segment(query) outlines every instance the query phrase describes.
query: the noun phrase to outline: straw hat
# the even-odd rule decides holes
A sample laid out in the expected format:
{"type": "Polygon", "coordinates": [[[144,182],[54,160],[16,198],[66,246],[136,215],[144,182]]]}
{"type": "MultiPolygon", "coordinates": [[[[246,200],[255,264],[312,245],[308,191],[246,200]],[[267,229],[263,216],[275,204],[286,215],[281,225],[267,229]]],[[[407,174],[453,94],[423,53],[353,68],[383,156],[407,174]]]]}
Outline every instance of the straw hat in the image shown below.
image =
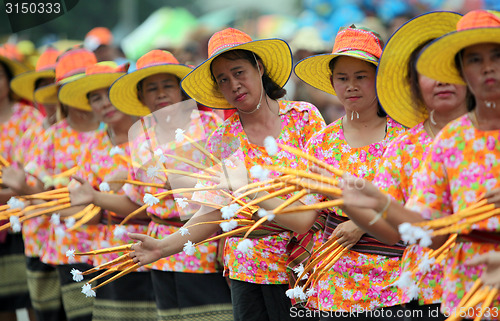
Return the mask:
{"type": "Polygon", "coordinates": [[[422,52],[417,62],[417,69],[419,73],[442,82],[466,85],[463,79],[460,75],[455,62],[455,56],[463,49],[470,46],[483,43],[500,43],[500,12],[483,10],[474,10],[464,15],[456,25],[456,31],[450,33],[437,39],[428,45],[422,52]]]}
{"type": "Polygon", "coordinates": [[[1,53],[0,54],[0,62],[1,62],[7,66],[12,74],[13,78],[20,74],[29,71],[29,68],[21,63],[12,58],[6,56],[1,53]]]}
{"type": "Polygon", "coordinates": [[[137,89],[137,84],[142,80],[148,77],[156,74],[165,73],[172,74],[181,79],[187,75],[192,69],[185,65],[179,63],[178,61],[170,52],[162,50],[153,50],[140,57],[136,64],[136,70],[121,77],[111,86],[109,94],[111,103],[119,110],[127,114],[135,116],[144,116],[151,113],[148,107],[143,104],[139,99],[137,89]]]}
{"type": "Polygon", "coordinates": [[[60,101],[64,104],[86,111],[93,111],[88,101],[88,93],[98,89],[109,88],[117,79],[125,74],[129,65],[127,64],[119,66],[114,62],[110,61],[104,61],[88,67],[87,68],[84,76],[62,86],[58,95],[60,101]]]}
{"type": "Polygon", "coordinates": [[[35,84],[37,80],[44,78],[55,78],[55,74],[56,60],[60,53],[60,51],[52,47],[48,47],[40,56],[37,61],[35,71],[24,72],[13,79],[10,84],[13,91],[19,96],[25,99],[32,101],[34,98],[35,84]]]}
{"type": "Polygon", "coordinates": [[[324,54],[316,55],[303,59],[296,64],[294,70],[295,74],[303,81],[316,88],[331,94],[336,95],[331,82],[332,73],[328,65],[332,59],[339,56],[348,56],[363,60],[371,63],[377,65],[382,52],[382,43],[380,38],[375,32],[355,27],[353,24],[349,27],[340,29],[336,36],[334,46],[331,54],[324,54]]]}
{"type": "Polygon", "coordinates": [[[231,109],[233,108],[224,97],[212,79],[210,67],[213,60],[220,55],[230,50],[243,49],[253,52],[261,58],[264,66],[269,77],[278,85],[283,87],[290,77],[292,65],[292,58],[291,51],[287,43],[280,39],[266,39],[253,41],[250,36],[239,30],[231,28],[227,28],[214,34],[210,39],[208,45],[208,54],[209,58],[197,67],[184,78],[181,84],[182,88],[188,95],[199,103],[206,106],[219,109],[231,109]]]}
{"type": "Polygon", "coordinates": [[[447,33],[455,30],[456,24],[461,17],[460,13],[444,12],[432,12],[421,15],[410,20],[403,25],[393,34],[384,48],[377,70],[376,85],[378,98],[383,108],[389,116],[401,124],[409,128],[413,127],[426,119],[428,115],[426,106],[420,102],[415,101],[412,95],[410,85],[408,79],[408,66],[411,55],[416,48],[429,41],[442,36],[447,33]]]}
{"type": "Polygon", "coordinates": [[[72,49],[67,51],[58,57],[58,58],[55,70],[55,83],[41,88],[35,91],[34,97],[36,101],[45,104],[54,104],[58,102],[58,97],[57,97],[59,86],[63,85],[84,75],[86,68],[91,65],[96,64],[97,60],[95,56],[92,52],[82,48],[77,49],[72,49]]]}

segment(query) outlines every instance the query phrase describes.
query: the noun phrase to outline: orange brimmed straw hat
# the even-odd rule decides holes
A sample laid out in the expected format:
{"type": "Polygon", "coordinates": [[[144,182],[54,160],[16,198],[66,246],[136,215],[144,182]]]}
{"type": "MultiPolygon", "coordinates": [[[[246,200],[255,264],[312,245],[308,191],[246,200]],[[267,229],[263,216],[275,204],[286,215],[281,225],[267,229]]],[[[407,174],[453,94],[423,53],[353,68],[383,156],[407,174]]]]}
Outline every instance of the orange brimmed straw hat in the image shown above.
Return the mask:
{"type": "Polygon", "coordinates": [[[456,26],[456,31],[450,33],[435,40],[424,48],[417,61],[417,69],[419,73],[442,82],[466,85],[455,63],[455,56],[463,49],[470,46],[483,43],[500,43],[500,12],[488,10],[474,10],[464,15],[459,21],[456,26]]]}
{"type": "Polygon", "coordinates": [[[412,95],[410,85],[408,72],[410,57],[415,49],[427,42],[435,39],[455,30],[456,24],[462,16],[457,13],[441,11],[423,14],[410,20],[403,25],[393,34],[384,48],[383,52],[378,65],[376,82],[377,96],[383,108],[390,117],[406,127],[410,128],[425,120],[428,116],[427,108],[423,103],[415,101],[412,95]]]}
{"type": "Polygon", "coordinates": [[[151,113],[148,107],[141,102],[138,95],[137,84],[144,79],[155,74],[165,73],[174,75],[180,79],[186,76],[192,69],[185,65],[179,63],[178,61],[170,52],[162,50],[153,50],[140,57],[136,64],[136,70],[122,76],[111,86],[109,95],[111,103],[119,110],[127,114],[135,116],[144,116],[151,113]]]}
{"type": "Polygon", "coordinates": [[[329,67],[330,60],[340,56],[348,56],[363,60],[373,64],[377,66],[380,57],[382,52],[382,42],[379,36],[375,32],[352,25],[349,27],[340,29],[336,36],[334,46],[331,54],[322,54],[308,57],[300,61],[295,65],[294,72],[301,80],[316,88],[331,94],[336,95],[331,82],[332,73],[329,67]]]}
{"type": "Polygon", "coordinates": [[[84,75],[87,67],[97,63],[97,60],[93,52],[81,48],[69,50],[59,56],[57,62],[55,70],[55,83],[41,88],[35,91],[34,97],[36,101],[45,104],[54,104],[58,102],[58,91],[60,86],[63,85],[84,75]]]}
{"type": "Polygon", "coordinates": [[[86,111],[92,111],[87,95],[92,91],[104,88],[109,88],[117,79],[125,74],[129,66],[129,63],[118,66],[114,61],[104,61],[88,67],[85,72],[85,76],[70,82],[62,86],[58,95],[60,101],[64,104],[86,111]]]}
{"type": "Polygon", "coordinates": [[[284,40],[278,39],[266,39],[253,41],[250,36],[239,30],[231,28],[227,28],[214,34],[210,39],[208,45],[208,54],[209,58],[198,66],[184,78],[181,84],[184,91],[192,98],[199,103],[206,106],[219,109],[231,109],[233,108],[224,97],[213,80],[211,74],[211,64],[214,59],[227,51],[239,49],[251,51],[260,57],[268,75],[277,85],[283,87],[290,77],[292,65],[292,56],[291,51],[288,45],[284,40]]]}
{"type": "Polygon", "coordinates": [[[19,96],[25,99],[32,101],[34,98],[35,84],[37,80],[45,78],[55,78],[55,70],[57,57],[60,55],[60,51],[53,47],[48,47],[40,56],[37,61],[35,71],[24,72],[13,79],[10,84],[13,91],[19,96]]]}

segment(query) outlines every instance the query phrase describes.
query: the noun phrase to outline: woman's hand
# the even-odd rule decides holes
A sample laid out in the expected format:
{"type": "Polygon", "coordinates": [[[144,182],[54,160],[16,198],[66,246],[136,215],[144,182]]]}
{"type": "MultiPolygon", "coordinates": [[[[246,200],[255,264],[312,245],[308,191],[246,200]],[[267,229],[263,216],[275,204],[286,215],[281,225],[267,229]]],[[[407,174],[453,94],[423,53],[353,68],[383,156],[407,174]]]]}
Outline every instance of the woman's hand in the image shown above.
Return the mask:
{"type": "Polygon", "coordinates": [[[488,200],[488,203],[492,204],[496,204],[495,205],[496,208],[500,208],[500,188],[496,188],[492,190],[487,192],[484,197],[484,198],[488,200]]]}
{"type": "Polygon", "coordinates": [[[346,248],[350,248],[356,244],[360,239],[365,232],[360,228],[352,221],[347,221],[338,225],[332,233],[332,237],[336,237],[338,238],[337,242],[346,248]]]}
{"type": "Polygon", "coordinates": [[[486,264],[486,268],[481,277],[482,282],[486,285],[500,289],[500,251],[493,251],[479,256],[466,262],[467,266],[477,266],[482,264],[486,264]]]}
{"type": "Polygon", "coordinates": [[[162,258],[161,251],[161,247],[160,240],[156,239],[144,234],[129,233],[129,238],[139,241],[132,246],[133,251],[129,253],[130,257],[133,258],[134,263],[138,263],[142,266],[152,263],[162,258]]]}
{"type": "Polygon", "coordinates": [[[376,212],[380,212],[385,206],[387,202],[387,196],[382,192],[372,183],[364,179],[355,177],[347,173],[343,174],[343,180],[340,185],[342,189],[342,198],[344,201],[344,206],[353,206],[363,208],[367,208],[375,210],[376,212]]]}
{"type": "Polygon", "coordinates": [[[94,203],[94,198],[97,191],[91,186],[89,182],[79,177],[73,176],[73,179],[81,184],[78,186],[69,188],[70,201],[72,206],[82,205],[86,205],[94,203]]]}
{"type": "Polygon", "coordinates": [[[19,195],[25,194],[24,192],[26,185],[26,175],[21,165],[18,164],[17,166],[10,166],[2,168],[2,177],[3,185],[10,188],[19,195]]]}

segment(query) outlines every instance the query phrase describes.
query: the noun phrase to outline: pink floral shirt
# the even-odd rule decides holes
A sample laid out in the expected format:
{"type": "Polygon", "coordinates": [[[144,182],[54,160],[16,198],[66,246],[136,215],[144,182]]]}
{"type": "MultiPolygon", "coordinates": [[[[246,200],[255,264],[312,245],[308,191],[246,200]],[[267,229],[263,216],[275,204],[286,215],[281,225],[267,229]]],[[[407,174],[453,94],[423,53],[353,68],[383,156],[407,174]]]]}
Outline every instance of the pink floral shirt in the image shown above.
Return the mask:
{"type": "MultiPolygon", "coordinates": [[[[390,143],[385,152],[378,171],[373,181],[381,190],[391,195],[393,199],[403,204],[407,201],[414,187],[419,167],[432,145],[433,139],[426,133],[423,123],[420,123],[403,134],[390,143]]],[[[442,274],[442,268],[441,264],[434,264],[431,270],[422,278],[422,272],[418,271],[415,275],[412,275],[413,281],[417,283],[419,287],[419,298],[420,304],[427,304],[440,303],[442,292],[441,284],[442,274]]],[[[415,265],[429,250],[416,244],[412,244],[407,247],[401,261],[401,273],[412,271],[415,265]]],[[[405,290],[403,302],[408,302],[413,300],[405,290]]]]}
{"type": "MultiPolygon", "coordinates": [[[[48,128],[36,141],[36,145],[40,148],[34,150],[33,157],[25,166],[25,170],[36,177],[42,178],[47,175],[53,176],[54,174],[58,174],[77,166],[82,153],[87,150],[92,150],[105,133],[101,130],[85,132],[80,132],[73,130],[65,119],[48,128]]],[[[92,257],[78,256],[71,260],[66,255],[66,251],[70,249],[74,249],[79,252],[88,251],[92,249],[94,240],[98,233],[98,229],[97,225],[85,225],[71,232],[66,231],[67,227],[62,219],[61,219],[58,225],[56,221],[50,224],[49,238],[42,249],[43,253],[41,257],[42,262],[49,264],[60,265],[79,262],[91,264],[92,257]]],[[[54,186],[57,188],[64,186],[54,186]]]]}
{"type": "MultiPolygon", "coordinates": [[[[167,158],[161,162],[153,153],[159,149],[164,155],[175,154],[198,162],[201,158],[201,153],[184,141],[180,142],[173,141],[166,144],[160,145],[156,136],[155,126],[147,128],[147,137],[141,134],[136,140],[131,142],[133,157],[142,167],[131,172],[131,179],[144,182],[165,183],[161,179],[154,177],[149,177],[147,172],[149,168],[154,167],[161,168],[160,162],[164,164],[166,168],[173,168],[193,172],[198,172],[190,165],[167,158]]],[[[156,270],[192,273],[217,273],[216,255],[217,251],[217,241],[201,244],[194,255],[188,255],[183,252],[161,259],[151,264],[151,268],[156,270]]],[[[199,111],[191,114],[191,120],[183,134],[196,140],[206,140],[208,136],[220,123],[220,118],[212,112],[199,111]]],[[[147,208],[148,215],[164,220],[171,220],[181,225],[183,220],[188,219],[184,215],[185,211],[176,203],[175,198],[187,197],[185,195],[173,195],[165,198],[157,204],[147,208]]],[[[130,199],[138,204],[143,205],[143,198],[146,193],[155,194],[166,191],[165,189],[150,187],[140,187],[127,185],[123,187],[130,199]]],[[[151,220],[148,230],[148,235],[160,239],[178,231],[179,227],[169,224],[160,224],[151,220]]],[[[165,173],[157,172],[157,177],[164,177],[165,173]]]]}
{"type": "MultiPolygon", "coordinates": [[[[371,254],[362,253],[350,250],[318,281],[315,294],[310,297],[308,303],[309,308],[327,311],[345,310],[361,308],[365,311],[400,304],[402,299],[401,291],[391,285],[398,279],[400,258],[371,254]]],[[[313,136],[308,144],[308,153],[334,166],[364,179],[373,180],[383,154],[388,144],[406,130],[406,129],[387,116],[386,137],[382,141],[358,148],[351,148],[345,139],[341,118],[331,124],[323,130],[313,136]]],[[[324,236],[328,238],[332,231],[328,229],[329,223],[336,216],[345,216],[339,208],[329,213],[324,236]]]]}
{"type": "MultiPolygon", "coordinates": [[[[500,130],[482,131],[475,128],[470,119],[468,114],[453,121],[443,128],[436,138],[432,148],[423,162],[414,188],[406,205],[410,209],[420,212],[425,219],[432,219],[451,215],[477,202],[484,192],[500,187],[500,180],[498,174],[500,170],[500,130]]],[[[476,256],[493,250],[500,251],[500,245],[493,243],[483,243],[463,241],[459,241],[450,251],[444,266],[442,283],[443,289],[441,312],[448,313],[456,308],[460,300],[471,287],[475,280],[480,277],[484,270],[484,266],[474,267],[467,267],[463,262],[476,256]]],[[[465,234],[476,231],[500,232],[500,218],[498,216],[473,224],[471,228],[462,230],[459,234],[465,234]]],[[[500,298],[496,297],[491,305],[492,309],[500,309],[500,298]]]]}

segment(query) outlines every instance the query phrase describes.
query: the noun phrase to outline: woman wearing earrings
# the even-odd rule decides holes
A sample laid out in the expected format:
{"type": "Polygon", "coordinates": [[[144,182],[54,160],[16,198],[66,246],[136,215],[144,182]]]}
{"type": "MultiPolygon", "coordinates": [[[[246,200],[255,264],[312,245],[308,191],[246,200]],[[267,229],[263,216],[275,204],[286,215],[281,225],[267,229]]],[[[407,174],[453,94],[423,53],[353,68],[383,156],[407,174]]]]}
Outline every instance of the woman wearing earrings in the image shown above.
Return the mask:
{"type": "MultiPolygon", "coordinates": [[[[324,121],[316,108],[308,103],[279,100],[285,93],[283,86],[290,76],[292,64],[290,49],[284,41],[277,39],[253,40],[241,30],[227,28],[214,34],[209,41],[209,59],[200,65],[183,79],[182,88],[199,103],[213,108],[230,109],[235,108],[236,112],[208,138],[207,149],[215,155],[227,157],[231,150],[238,150],[234,153],[247,169],[259,164],[277,164],[297,169],[299,160],[285,152],[280,152],[275,158],[269,155],[263,145],[266,136],[273,136],[281,143],[303,149],[311,135],[324,127],[324,121]]],[[[289,288],[286,267],[288,257],[287,246],[292,233],[282,228],[276,232],[251,239],[251,251],[244,253],[238,245],[244,241],[239,237],[228,237],[224,249],[224,265],[231,283],[231,295],[235,320],[288,320],[292,318],[290,311],[291,303],[284,293],[289,288]]],[[[221,219],[221,211],[203,207],[183,226],[189,230],[188,236],[177,232],[161,240],[157,240],[141,235],[132,235],[136,240],[141,241],[140,245],[134,245],[133,259],[143,265],[182,251],[185,243],[191,241],[195,243],[205,239],[219,230],[219,226],[214,224],[193,225],[199,222],[216,221],[221,219]]],[[[284,201],[276,199],[278,203],[284,201]]]]}
{"type": "MultiPolygon", "coordinates": [[[[317,88],[337,96],[344,106],[346,115],[314,135],[308,143],[308,152],[331,165],[368,180],[372,180],[383,153],[389,142],[404,132],[405,128],[386,115],[378,102],[375,89],[375,73],[382,50],[382,42],[378,34],[368,29],[358,28],[353,25],[338,32],[332,53],[309,57],[299,62],[295,68],[295,72],[300,79],[317,88]]],[[[316,285],[315,292],[309,299],[308,307],[323,311],[366,311],[382,308],[393,310],[393,317],[401,310],[402,296],[395,286],[390,286],[397,278],[400,261],[404,248],[402,244],[387,246],[367,235],[351,221],[350,222],[340,208],[329,212],[324,233],[324,242],[332,237],[338,238],[338,243],[349,249],[316,285]]],[[[300,232],[308,227],[304,218],[299,218],[289,227],[300,232]]],[[[356,316],[370,319],[370,315],[360,313],[356,316]]]]}
{"type": "MultiPolygon", "coordinates": [[[[461,18],[456,26],[456,30],[445,35],[430,43],[422,52],[417,62],[417,71],[426,76],[444,82],[467,85],[476,100],[474,110],[446,125],[437,136],[421,167],[412,192],[404,207],[394,202],[388,202],[387,197],[367,181],[362,188],[352,189],[346,184],[344,191],[344,199],[349,207],[366,207],[373,210],[368,211],[358,210],[362,214],[352,218],[361,223],[373,219],[375,211],[387,222],[394,226],[407,222],[415,222],[449,216],[474,204],[483,198],[490,200],[497,198],[491,191],[498,193],[500,164],[500,109],[495,106],[500,105],[500,88],[498,84],[500,77],[500,14],[494,11],[476,10],[468,13],[461,18]]],[[[477,255],[499,250],[498,233],[500,226],[498,217],[491,217],[478,222],[458,233],[456,245],[452,246],[443,269],[443,290],[441,310],[445,314],[459,312],[458,304],[477,278],[482,276],[485,266],[481,264],[474,267],[466,267],[466,260],[477,255]]],[[[498,319],[499,300],[497,296],[491,304],[488,318],[498,319]]],[[[448,236],[434,237],[432,248],[438,248],[448,236]]],[[[351,183],[355,179],[347,178],[347,183],[351,183]]]]}

